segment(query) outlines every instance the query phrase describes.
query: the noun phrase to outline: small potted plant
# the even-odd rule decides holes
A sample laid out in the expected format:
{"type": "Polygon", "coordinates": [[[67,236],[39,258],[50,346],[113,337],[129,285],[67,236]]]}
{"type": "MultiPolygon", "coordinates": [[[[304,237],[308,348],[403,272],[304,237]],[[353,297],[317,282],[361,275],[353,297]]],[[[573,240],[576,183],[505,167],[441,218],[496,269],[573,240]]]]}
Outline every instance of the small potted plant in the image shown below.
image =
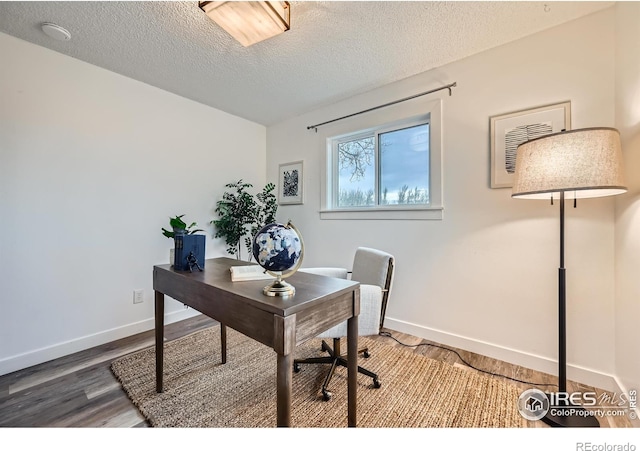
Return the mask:
{"type": "MultiPolygon", "coordinates": [[[[182,220],[184,214],[170,218],[169,224],[170,224],[172,230],[162,228],[162,234],[166,237],[174,240],[174,248],[170,250],[170,264],[179,269],[183,269],[184,265],[183,264],[175,265],[175,260],[176,256],[175,249],[178,248],[179,250],[184,252],[184,237],[190,235],[204,231],[193,227],[197,227],[196,222],[194,222],[188,225],[182,220]]],[[[201,251],[196,253],[199,253],[200,266],[203,266],[204,252],[204,235],[202,238],[192,245],[188,245],[190,251],[192,246],[195,251],[197,246],[201,251]]],[[[186,255],[185,255],[180,257],[181,261],[186,255]]]]}
{"type": "Polygon", "coordinates": [[[163,235],[169,238],[175,238],[176,235],[180,235],[193,234],[204,230],[200,229],[193,229],[193,227],[197,227],[196,222],[194,222],[187,226],[187,224],[182,220],[183,215],[176,216],[170,219],[170,224],[172,231],[162,228],[163,235]]]}

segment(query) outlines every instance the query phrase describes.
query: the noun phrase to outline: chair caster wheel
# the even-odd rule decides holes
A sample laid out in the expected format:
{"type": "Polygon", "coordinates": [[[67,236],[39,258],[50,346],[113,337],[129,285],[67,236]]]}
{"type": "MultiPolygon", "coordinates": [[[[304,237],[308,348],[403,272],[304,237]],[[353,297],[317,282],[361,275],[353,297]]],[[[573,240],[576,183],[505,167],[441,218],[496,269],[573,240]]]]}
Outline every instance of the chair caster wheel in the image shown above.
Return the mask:
{"type": "Polygon", "coordinates": [[[324,352],[329,352],[329,348],[324,341],[322,342],[321,351],[324,352]]]}
{"type": "Polygon", "coordinates": [[[365,350],[363,353],[363,357],[365,358],[369,358],[370,356],[370,354],[368,350],[365,350]]]}
{"type": "Polygon", "coordinates": [[[380,383],[379,379],[375,378],[374,380],[373,378],[373,387],[376,388],[376,389],[381,387],[381,381],[380,383]]]}
{"type": "Polygon", "coordinates": [[[323,389],[322,392],[323,399],[324,401],[328,401],[331,400],[332,396],[332,394],[330,391],[323,389]]]}
{"type": "Polygon", "coordinates": [[[301,370],[300,365],[296,363],[294,363],[293,368],[293,370],[295,373],[299,373],[301,370]]]}

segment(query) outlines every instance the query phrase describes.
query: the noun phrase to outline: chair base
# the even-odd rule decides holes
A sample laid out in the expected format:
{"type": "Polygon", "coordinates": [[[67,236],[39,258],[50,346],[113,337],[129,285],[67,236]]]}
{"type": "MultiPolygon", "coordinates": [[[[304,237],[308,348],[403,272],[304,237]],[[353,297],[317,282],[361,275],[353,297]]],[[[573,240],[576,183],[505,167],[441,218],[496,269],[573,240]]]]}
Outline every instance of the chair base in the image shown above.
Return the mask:
{"type": "MultiPolygon", "coordinates": [[[[330,364],[331,367],[325,379],[321,389],[324,401],[331,400],[332,394],[327,388],[333,376],[337,366],[348,367],[346,355],[342,355],[340,351],[340,338],[333,338],[333,349],[323,340],[322,343],[322,351],[325,351],[330,355],[325,357],[315,357],[304,359],[298,359],[294,360],[294,365],[293,369],[296,373],[300,371],[300,364],[330,364]]],[[[378,375],[360,366],[357,367],[358,372],[372,378],[374,388],[380,388],[381,384],[378,375]]],[[[366,359],[370,356],[367,347],[358,351],[358,354],[362,354],[366,359]]]]}

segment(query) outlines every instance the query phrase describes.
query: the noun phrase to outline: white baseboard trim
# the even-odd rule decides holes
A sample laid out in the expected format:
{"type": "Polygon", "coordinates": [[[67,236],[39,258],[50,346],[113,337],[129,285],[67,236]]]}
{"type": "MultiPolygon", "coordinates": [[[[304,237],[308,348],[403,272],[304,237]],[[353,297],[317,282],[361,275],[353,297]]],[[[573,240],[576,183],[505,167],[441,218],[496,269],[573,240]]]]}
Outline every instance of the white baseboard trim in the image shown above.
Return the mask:
{"type": "MultiPolygon", "coordinates": [[[[557,361],[545,357],[455,334],[387,317],[385,317],[385,327],[390,329],[409,334],[445,345],[476,353],[517,365],[554,375],[558,372],[557,361]]],[[[575,365],[567,364],[567,377],[572,380],[606,390],[620,393],[622,389],[617,378],[612,375],[575,365]]]]}
{"type": "MultiPolygon", "coordinates": [[[[58,358],[139,333],[153,329],[155,326],[155,322],[154,318],[147,318],[147,319],[64,342],[59,343],[24,353],[8,357],[0,360],[0,376],[58,358]]],[[[165,313],[165,325],[198,315],[200,313],[193,309],[182,309],[165,313]]]]}

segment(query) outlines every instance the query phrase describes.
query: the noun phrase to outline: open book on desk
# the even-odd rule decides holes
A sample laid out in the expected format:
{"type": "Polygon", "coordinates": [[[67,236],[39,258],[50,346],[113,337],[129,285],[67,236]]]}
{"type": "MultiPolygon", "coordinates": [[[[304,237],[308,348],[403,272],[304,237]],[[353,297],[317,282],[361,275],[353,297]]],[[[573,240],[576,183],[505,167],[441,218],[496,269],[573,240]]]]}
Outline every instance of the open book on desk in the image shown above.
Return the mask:
{"type": "Polygon", "coordinates": [[[275,279],[274,277],[267,273],[265,271],[261,266],[257,265],[249,265],[245,266],[233,266],[230,268],[231,276],[231,280],[234,282],[239,281],[260,280],[275,279]]]}

